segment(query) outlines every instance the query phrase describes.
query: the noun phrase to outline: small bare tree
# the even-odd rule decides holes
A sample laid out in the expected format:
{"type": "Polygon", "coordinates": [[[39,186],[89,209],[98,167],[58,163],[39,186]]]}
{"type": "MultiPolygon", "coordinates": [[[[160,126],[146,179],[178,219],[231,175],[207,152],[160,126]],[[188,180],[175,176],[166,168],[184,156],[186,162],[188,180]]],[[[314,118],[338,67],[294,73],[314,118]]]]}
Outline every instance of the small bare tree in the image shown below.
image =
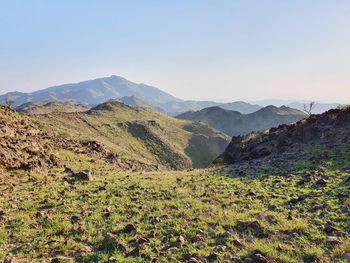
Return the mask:
{"type": "Polygon", "coordinates": [[[312,112],[315,107],[315,103],[316,102],[312,101],[308,104],[304,104],[304,112],[308,114],[310,117],[312,114],[312,112]]]}
{"type": "Polygon", "coordinates": [[[9,97],[8,96],[5,100],[5,104],[6,106],[11,108],[12,106],[15,102],[15,100],[9,97]]]}

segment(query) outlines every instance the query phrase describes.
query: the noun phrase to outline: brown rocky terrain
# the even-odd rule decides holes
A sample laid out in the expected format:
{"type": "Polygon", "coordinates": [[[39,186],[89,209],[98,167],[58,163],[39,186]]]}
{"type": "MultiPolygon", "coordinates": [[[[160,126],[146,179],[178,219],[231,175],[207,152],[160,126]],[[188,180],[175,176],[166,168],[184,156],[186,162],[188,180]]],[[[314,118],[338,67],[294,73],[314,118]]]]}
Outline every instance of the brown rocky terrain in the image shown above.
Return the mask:
{"type": "Polygon", "coordinates": [[[39,169],[45,169],[57,165],[58,161],[56,157],[53,153],[53,146],[49,140],[48,134],[39,130],[29,121],[25,118],[22,117],[13,110],[4,106],[0,106],[0,166],[7,168],[39,169]]]}
{"type": "Polygon", "coordinates": [[[292,150],[301,152],[303,148],[311,144],[323,145],[330,147],[339,144],[348,144],[350,141],[350,108],[344,108],[342,109],[332,109],[320,115],[313,115],[308,118],[289,125],[280,125],[279,127],[260,132],[254,132],[244,136],[234,136],[231,142],[223,154],[218,157],[213,164],[231,164],[265,157],[278,156],[278,155],[292,150]]]}
{"type": "Polygon", "coordinates": [[[62,137],[46,131],[43,131],[28,118],[19,114],[10,108],[5,106],[0,106],[0,167],[7,169],[17,169],[45,171],[49,168],[61,165],[57,152],[62,149],[77,154],[85,155],[92,158],[92,161],[97,160],[103,160],[113,165],[118,168],[125,170],[155,170],[156,168],[139,162],[124,160],[115,153],[97,141],[91,140],[75,140],[62,137]]]}

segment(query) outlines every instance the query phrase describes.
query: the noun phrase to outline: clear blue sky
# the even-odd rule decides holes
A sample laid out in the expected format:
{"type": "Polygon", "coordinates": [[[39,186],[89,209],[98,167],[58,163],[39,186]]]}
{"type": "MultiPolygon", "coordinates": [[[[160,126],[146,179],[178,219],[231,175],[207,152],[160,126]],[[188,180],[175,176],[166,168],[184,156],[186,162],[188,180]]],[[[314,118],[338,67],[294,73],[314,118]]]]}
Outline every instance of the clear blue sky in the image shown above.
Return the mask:
{"type": "Polygon", "coordinates": [[[350,101],[350,1],[346,0],[209,0],[144,1],[68,0],[53,1],[17,0],[0,0],[0,93],[17,90],[29,91],[60,84],[116,74],[137,82],[142,82],[156,86],[179,97],[189,99],[256,99],[273,98],[296,99],[313,99],[327,101],[350,101]]]}

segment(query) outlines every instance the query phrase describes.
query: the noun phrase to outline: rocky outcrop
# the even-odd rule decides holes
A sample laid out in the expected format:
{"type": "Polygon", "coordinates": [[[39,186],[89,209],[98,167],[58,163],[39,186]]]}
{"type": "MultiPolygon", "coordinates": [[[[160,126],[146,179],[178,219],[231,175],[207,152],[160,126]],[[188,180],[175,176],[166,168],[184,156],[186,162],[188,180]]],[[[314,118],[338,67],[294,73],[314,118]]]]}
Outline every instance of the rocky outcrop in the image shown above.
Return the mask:
{"type": "Polygon", "coordinates": [[[329,144],[349,143],[350,139],[350,108],[334,109],[320,115],[313,115],[308,118],[289,125],[284,125],[261,132],[252,133],[245,136],[234,136],[231,142],[223,154],[214,161],[214,164],[230,164],[242,161],[257,159],[273,155],[277,155],[291,149],[295,149],[317,141],[320,145],[329,144]]]}
{"type": "Polygon", "coordinates": [[[48,135],[34,127],[27,119],[22,117],[10,108],[4,106],[0,106],[0,166],[7,169],[19,168],[29,170],[44,170],[58,164],[58,160],[53,153],[51,143],[47,140],[48,135]]]}

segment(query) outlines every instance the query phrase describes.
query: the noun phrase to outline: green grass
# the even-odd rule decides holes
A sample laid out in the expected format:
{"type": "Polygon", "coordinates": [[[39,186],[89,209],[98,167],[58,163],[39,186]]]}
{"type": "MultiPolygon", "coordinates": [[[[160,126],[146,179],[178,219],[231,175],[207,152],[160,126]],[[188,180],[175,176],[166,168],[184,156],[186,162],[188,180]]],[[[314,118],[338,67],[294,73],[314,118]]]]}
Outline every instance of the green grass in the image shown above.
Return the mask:
{"type": "Polygon", "coordinates": [[[117,154],[123,159],[140,162],[152,166],[156,166],[162,163],[163,168],[182,169],[192,168],[192,166],[197,168],[204,167],[211,163],[218,155],[222,153],[230,141],[230,137],[213,129],[201,124],[195,124],[188,121],[180,120],[173,118],[161,113],[145,108],[136,109],[117,103],[106,103],[106,109],[93,111],[86,113],[76,113],[54,112],[50,114],[30,115],[30,117],[42,129],[58,135],[59,136],[76,140],[95,140],[101,143],[117,154]],[[204,145],[207,150],[202,150],[204,145]],[[138,131],[134,130],[138,127],[138,131]]]}
{"type": "Polygon", "coordinates": [[[0,211],[5,212],[0,222],[0,260],[11,257],[34,262],[59,257],[80,262],[107,262],[113,258],[118,262],[150,262],[156,258],[161,262],[183,262],[191,257],[208,258],[215,253],[219,260],[238,258],[244,259],[257,249],[268,257],[278,262],[345,262],[344,255],[350,252],[349,226],[350,188],[344,181],[349,175],[342,167],[349,164],[350,158],[348,148],[345,144],[329,152],[329,160],[316,162],[307,157],[316,157],[326,149],[309,147],[301,158],[278,165],[274,162],[257,162],[225,167],[181,172],[144,172],[136,173],[117,171],[102,161],[90,162],[90,158],[83,155],[78,156],[66,151],[59,152],[60,159],[67,166],[77,171],[89,169],[95,178],[91,181],[70,183],[62,168],[50,170],[48,176],[20,171],[6,171],[2,173],[4,179],[0,185],[0,211]],[[330,221],[337,230],[342,243],[337,245],[326,243],[327,235],[323,228],[330,221]],[[327,184],[321,187],[312,182],[301,183],[309,171],[317,178],[328,175],[327,184]],[[108,246],[104,237],[108,232],[119,240],[120,246],[108,246]],[[136,233],[130,233],[124,230],[129,223],[136,227],[136,233]],[[295,169],[288,173],[283,165],[291,165],[295,169]]]}

